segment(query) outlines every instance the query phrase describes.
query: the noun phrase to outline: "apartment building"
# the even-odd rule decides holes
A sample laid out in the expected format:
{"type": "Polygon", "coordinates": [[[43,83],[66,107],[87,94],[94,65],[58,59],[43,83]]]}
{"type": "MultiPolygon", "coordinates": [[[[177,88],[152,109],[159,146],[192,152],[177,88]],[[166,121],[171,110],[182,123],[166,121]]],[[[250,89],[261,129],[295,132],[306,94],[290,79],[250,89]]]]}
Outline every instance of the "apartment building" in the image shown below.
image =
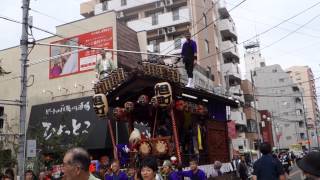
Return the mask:
{"type": "Polygon", "coordinates": [[[271,120],[274,127],[273,135],[274,143],[280,148],[289,148],[293,144],[301,143],[308,147],[306,143],[307,137],[306,132],[306,128],[304,118],[304,110],[301,96],[303,91],[294,82],[291,78],[290,75],[283,70],[280,65],[271,65],[255,69],[253,73],[253,78],[255,83],[256,91],[256,97],[259,110],[268,110],[271,114],[271,120]]]}
{"type": "Polygon", "coordinates": [[[317,95],[314,78],[315,78],[312,71],[310,67],[306,66],[294,66],[287,69],[287,72],[293,80],[299,87],[299,88],[303,90],[304,102],[305,105],[307,122],[309,130],[309,135],[311,139],[312,146],[318,146],[317,137],[318,136],[316,132],[318,128],[320,115],[319,113],[319,109],[317,99],[317,95]]]}
{"type": "MultiPolygon", "coordinates": [[[[198,63],[203,71],[213,75],[209,76],[213,81],[214,86],[222,85],[222,79],[219,58],[219,41],[218,34],[219,30],[217,21],[219,17],[217,11],[217,3],[209,0],[204,1],[194,0],[150,0],[146,1],[134,0],[90,0],[81,4],[80,13],[86,18],[112,10],[116,11],[118,20],[125,24],[132,29],[138,32],[145,31],[147,36],[146,46],[145,50],[162,54],[180,54],[183,42],[185,41],[184,36],[185,32],[190,32],[197,43],[198,47],[198,63]]],[[[227,19],[219,22],[221,28],[226,36],[234,34],[234,24],[227,19]]],[[[230,45],[230,43],[225,45],[230,45]]]]}

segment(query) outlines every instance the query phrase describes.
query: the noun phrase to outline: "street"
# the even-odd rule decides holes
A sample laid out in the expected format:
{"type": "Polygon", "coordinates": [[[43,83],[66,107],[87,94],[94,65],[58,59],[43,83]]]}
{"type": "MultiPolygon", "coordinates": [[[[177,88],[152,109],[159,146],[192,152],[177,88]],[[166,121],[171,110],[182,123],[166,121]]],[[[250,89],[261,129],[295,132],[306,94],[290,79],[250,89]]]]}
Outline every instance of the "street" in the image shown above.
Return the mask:
{"type": "Polygon", "coordinates": [[[290,174],[288,178],[290,180],[302,180],[302,173],[300,169],[295,165],[291,171],[290,170],[290,174]]]}

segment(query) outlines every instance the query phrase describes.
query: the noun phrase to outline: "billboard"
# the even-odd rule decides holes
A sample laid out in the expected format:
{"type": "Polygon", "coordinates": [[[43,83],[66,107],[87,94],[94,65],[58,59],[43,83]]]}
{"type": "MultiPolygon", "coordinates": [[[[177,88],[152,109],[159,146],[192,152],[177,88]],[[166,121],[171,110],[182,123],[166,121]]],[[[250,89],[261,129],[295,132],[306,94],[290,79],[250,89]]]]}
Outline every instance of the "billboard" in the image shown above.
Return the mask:
{"type": "MultiPolygon", "coordinates": [[[[86,72],[95,69],[96,60],[101,55],[99,50],[81,50],[77,48],[71,46],[82,46],[98,48],[104,48],[113,49],[113,35],[112,26],[107,28],[101,29],[96,31],[90,32],[72,37],[53,42],[50,44],[57,44],[66,45],[72,47],[66,47],[50,46],[50,57],[54,57],[62,54],[69,53],[58,57],[54,59],[50,60],[49,67],[49,79],[57,78],[79,73],[86,72]]],[[[117,67],[117,62],[114,60],[112,52],[107,52],[105,57],[109,58],[108,60],[112,66],[117,67]]]]}

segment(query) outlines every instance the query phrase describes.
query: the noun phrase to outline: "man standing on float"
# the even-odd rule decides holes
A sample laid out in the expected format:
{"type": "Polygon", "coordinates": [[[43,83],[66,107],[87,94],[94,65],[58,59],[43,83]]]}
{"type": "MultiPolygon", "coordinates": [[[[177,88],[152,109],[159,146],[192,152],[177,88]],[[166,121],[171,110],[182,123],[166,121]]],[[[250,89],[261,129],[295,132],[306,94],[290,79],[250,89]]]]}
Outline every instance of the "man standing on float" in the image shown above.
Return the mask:
{"type": "Polygon", "coordinates": [[[188,78],[188,82],[186,86],[187,87],[194,88],[193,73],[194,65],[196,64],[197,58],[197,46],[195,41],[191,40],[191,35],[189,32],[185,34],[186,41],[183,45],[181,55],[183,59],[184,65],[185,63],[185,68],[187,72],[188,78]]]}

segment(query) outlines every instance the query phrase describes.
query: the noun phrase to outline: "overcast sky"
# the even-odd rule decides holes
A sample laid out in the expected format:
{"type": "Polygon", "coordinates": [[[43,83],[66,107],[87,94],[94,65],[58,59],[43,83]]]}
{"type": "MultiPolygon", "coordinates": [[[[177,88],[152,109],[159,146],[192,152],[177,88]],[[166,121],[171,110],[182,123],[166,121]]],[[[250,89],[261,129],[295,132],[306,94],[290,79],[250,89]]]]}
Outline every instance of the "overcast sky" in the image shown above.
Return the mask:
{"type": "MultiPolygon", "coordinates": [[[[248,0],[230,12],[236,24],[239,40],[239,42],[246,40],[259,33],[271,27],[285,19],[294,15],[316,3],[317,0],[248,0]]],[[[311,67],[316,77],[320,75],[320,17],[316,19],[297,32],[268,48],[262,50],[262,54],[269,65],[277,63],[281,65],[285,68],[295,65],[307,65],[311,67]]],[[[80,15],[80,3],[86,0],[31,0],[31,8],[37,10],[46,14],[47,16],[37,13],[31,11],[30,13],[33,17],[33,24],[55,33],[55,26],[61,24],[82,18],[80,15]]],[[[276,41],[305,23],[316,16],[320,14],[320,4],[312,9],[275,29],[263,35],[258,37],[262,47],[266,46],[276,41]]],[[[18,45],[21,32],[21,25],[10,22],[0,19],[0,49],[18,45]]],[[[21,20],[21,0],[1,0],[0,12],[0,16],[4,16],[19,20],[21,20]]],[[[243,0],[226,0],[228,10],[243,0]]],[[[48,34],[34,30],[34,35],[37,39],[46,37],[48,34]]],[[[241,57],[243,60],[243,47],[239,46],[241,53],[241,57]]]]}

